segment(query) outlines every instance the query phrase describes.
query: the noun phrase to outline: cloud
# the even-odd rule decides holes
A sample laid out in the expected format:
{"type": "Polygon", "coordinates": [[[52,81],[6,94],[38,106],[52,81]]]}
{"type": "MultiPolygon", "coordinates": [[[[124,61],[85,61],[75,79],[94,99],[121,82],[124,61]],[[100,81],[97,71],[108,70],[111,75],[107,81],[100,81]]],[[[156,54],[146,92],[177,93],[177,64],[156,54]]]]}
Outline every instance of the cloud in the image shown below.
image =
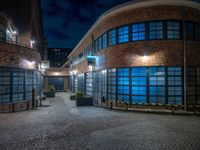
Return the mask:
{"type": "Polygon", "coordinates": [[[45,33],[47,36],[50,48],[51,47],[57,47],[57,46],[65,48],[70,47],[75,47],[76,45],[93,24],[103,12],[117,4],[122,3],[120,2],[130,1],[128,0],[41,0],[43,19],[44,29],[45,33]]]}

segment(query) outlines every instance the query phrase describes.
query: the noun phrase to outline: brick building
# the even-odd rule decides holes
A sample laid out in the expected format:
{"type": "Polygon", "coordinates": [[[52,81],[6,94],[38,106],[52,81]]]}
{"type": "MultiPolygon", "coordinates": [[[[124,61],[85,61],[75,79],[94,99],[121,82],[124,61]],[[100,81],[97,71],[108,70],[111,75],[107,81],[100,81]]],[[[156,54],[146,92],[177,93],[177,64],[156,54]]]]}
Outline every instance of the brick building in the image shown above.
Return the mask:
{"type": "Polygon", "coordinates": [[[1,0],[0,3],[0,111],[11,111],[25,109],[29,108],[32,104],[31,100],[32,96],[32,90],[35,89],[35,95],[36,97],[40,95],[42,88],[42,74],[40,70],[40,62],[42,59],[41,54],[43,54],[43,33],[41,16],[40,7],[40,0],[19,0],[15,1],[11,0],[1,0]]]}
{"type": "Polygon", "coordinates": [[[73,49],[65,48],[48,48],[48,56],[47,58],[50,63],[50,67],[61,67],[67,60],[68,55],[69,55],[72,50],[73,49]]]}
{"type": "MultiPolygon", "coordinates": [[[[157,0],[155,1],[132,1],[117,6],[107,11],[99,18],[69,55],[68,60],[63,66],[67,71],[63,74],[62,68],[60,71],[61,74],[69,77],[69,89],[75,92],[81,91],[87,96],[92,96],[96,105],[105,105],[103,99],[114,102],[123,101],[132,104],[142,105],[148,103],[152,105],[169,104],[186,106],[186,104],[200,104],[200,84],[199,80],[200,68],[200,61],[198,58],[200,55],[200,3],[184,0],[157,0]]],[[[45,75],[53,75],[54,71],[49,70],[45,75]]],[[[59,76],[59,71],[55,74],[59,76]]]]}

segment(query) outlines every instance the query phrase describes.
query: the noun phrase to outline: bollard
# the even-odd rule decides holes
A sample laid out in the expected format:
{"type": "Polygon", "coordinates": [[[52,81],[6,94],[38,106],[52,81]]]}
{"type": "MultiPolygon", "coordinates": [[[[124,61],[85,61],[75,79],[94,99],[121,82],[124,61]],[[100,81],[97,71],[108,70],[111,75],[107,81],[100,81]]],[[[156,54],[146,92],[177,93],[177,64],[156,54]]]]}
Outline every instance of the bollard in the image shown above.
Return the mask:
{"type": "Polygon", "coordinates": [[[148,102],[146,105],[147,107],[146,112],[149,113],[150,111],[150,106],[148,102]]]}
{"type": "Polygon", "coordinates": [[[128,109],[128,105],[125,101],[124,105],[125,103],[125,111],[129,110],[128,109]]]}
{"type": "Polygon", "coordinates": [[[176,106],[172,105],[172,113],[174,116],[175,112],[175,107],[176,106]]]}
{"type": "Polygon", "coordinates": [[[25,110],[29,110],[29,101],[27,101],[27,109],[25,110]]]}
{"type": "Polygon", "coordinates": [[[35,105],[35,89],[32,89],[32,109],[34,109],[35,105]]]}
{"type": "Polygon", "coordinates": [[[113,105],[112,107],[112,102],[111,100],[109,109],[112,109],[113,105]]]}

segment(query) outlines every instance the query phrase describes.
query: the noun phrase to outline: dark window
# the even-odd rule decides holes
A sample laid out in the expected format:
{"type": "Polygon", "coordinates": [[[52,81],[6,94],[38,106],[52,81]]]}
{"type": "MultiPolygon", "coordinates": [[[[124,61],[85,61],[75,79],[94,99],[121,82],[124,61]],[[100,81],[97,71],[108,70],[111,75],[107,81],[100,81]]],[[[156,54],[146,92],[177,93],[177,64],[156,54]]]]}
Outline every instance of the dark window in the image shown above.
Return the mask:
{"type": "Polygon", "coordinates": [[[159,104],[164,104],[165,102],[165,89],[166,91],[165,86],[165,68],[163,67],[150,67],[149,70],[149,84],[150,88],[149,86],[150,103],[159,104]]]}
{"type": "Polygon", "coordinates": [[[116,43],[116,29],[114,29],[108,32],[109,40],[109,46],[115,45],[116,43]]]}
{"type": "Polygon", "coordinates": [[[189,40],[194,40],[194,24],[190,22],[186,22],[186,39],[189,40]]]}
{"type": "Polygon", "coordinates": [[[150,22],[149,25],[149,39],[153,40],[154,39],[163,39],[163,22],[159,21],[161,22],[150,22]]]}
{"type": "Polygon", "coordinates": [[[119,28],[118,29],[118,43],[124,43],[129,41],[129,30],[128,26],[124,26],[119,28]]]}
{"type": "Polygon", "coordinates": [[[98,38],[95,42],[94,47],[94,51],[97,52],[99,47],[98,46],[98,42],[99,44],[98,38]]]}
{"type": "Polygon", "coordinates": [[[196,24],[195,35],[195,40],[196,40],[200,41],[200,25],[198,24],[196,24]]]}
{"type": "Polygon", "coordinates": [[[103,36],[103,49],[106,48],[107,48],[107,34],[106,32],[103,36]]]}
{"type": "Polygon", "coordinates": [[[168,21],[167,24],[167,38],[170,39],[180,39],[180,23],[176,21],[168,21]]]}
{"type": "Polygon", "coordinates": [[[144,23],[141,23],[137,24],[133,24],[132,27],[132,41],[146,40],[145,39],[145,24],[144,23]]]}
{"type": "Polygon", "coordinates": [[[116,69],[108,69],[108,99],[111,100],[116,100],[116,69]]]}

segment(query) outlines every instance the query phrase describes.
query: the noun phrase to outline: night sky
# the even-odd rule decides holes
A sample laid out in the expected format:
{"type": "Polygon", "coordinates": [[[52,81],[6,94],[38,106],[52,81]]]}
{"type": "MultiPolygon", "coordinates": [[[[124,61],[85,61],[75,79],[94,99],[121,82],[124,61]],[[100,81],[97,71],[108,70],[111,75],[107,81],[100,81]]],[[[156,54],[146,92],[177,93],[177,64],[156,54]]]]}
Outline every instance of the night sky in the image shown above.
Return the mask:
{"type": "MultiPolygon", "coordinates": [[[[132,0],[41,0],[43,20],[45,36],[48,38],[49,46],[49,47],[66,48],[74,48],[89,29],[95,22],[101,14],[105,12],[107,10],[115,6],[124,2],[130,1],[132,0]]],[[[192,0],[198,2],[200,1],[200,0],[192,0]]]]}
{"type": "Polygon", "coordinates": [[[41,0],[42,10],[44,29],[45,35],[48,39],[48,47],[69,48],[74,48],[85,34],[98,18],[100,15],[110,8],[124,2],[131,1],[129,0],[41,0]]]}

